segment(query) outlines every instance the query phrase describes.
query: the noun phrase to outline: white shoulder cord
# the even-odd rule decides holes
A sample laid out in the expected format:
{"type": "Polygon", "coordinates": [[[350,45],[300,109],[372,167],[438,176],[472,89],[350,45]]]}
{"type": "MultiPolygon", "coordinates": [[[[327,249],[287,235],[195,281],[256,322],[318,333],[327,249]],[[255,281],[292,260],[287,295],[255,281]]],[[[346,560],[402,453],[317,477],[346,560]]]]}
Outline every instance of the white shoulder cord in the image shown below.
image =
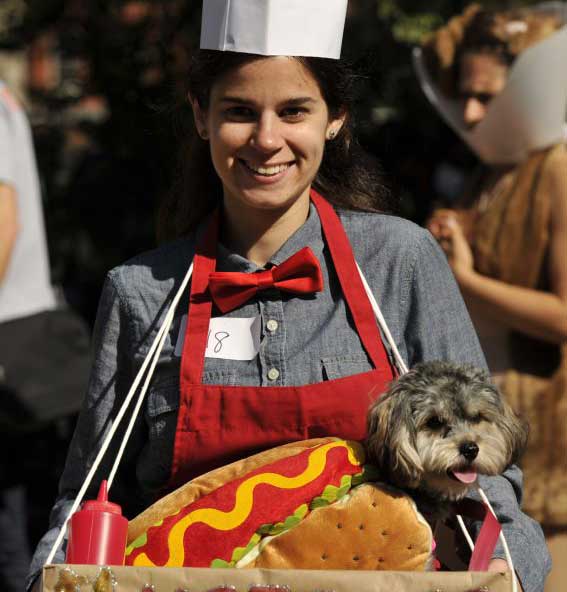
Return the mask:
{"type": "Polygon", "coordinates": [[[402,375],[408,372],[407,366],[401,356],[375,298],[360,267],[359,267],[357,262],[357,268],[365,290],[371,304],[374,313],[381,329],[388,342],[394,356],[396,364],[401,375],[402,375]]]}
{"type": "Polygon", "coordinates": [[[71,507],[57,537],[45,562],[46,566],[52,562],[56,552],[62,542],[65,535],[68,522],[79,506],[109,446],[111,441],[121,422],[149,363],[153,362],[140,394],[112,469],[108,484],[109,489],[139,411],[150,380],[174,317],[175,310],[186,288],[193,271],[193,262],[188,271],[180,287],[150,348],[115,419],[96,456],[92,466],[71,507]]]}
{"type": "MultiPolygon", "coordinates": [[[[390,347],[401,375],[407,373],[408,369],[398,350],[393,338],[389,330],[375,298],[360,268],[357,263],[358,270],[365,290],[370,302],[379,325],[390,347]]],[[[518,592],[518,585],[514,567],[507,543],[501,530],[499,536],[504,549],[506,559],[512,578],[512,588],[513,592],[518,592]]],[[[474,544],[467,530],[462,517],[458,514],[457,519],[462,531],[470,547],[471,551],[474,550],[474,544]]],[[[494,516],[496,515],[487,497],[481,488],[477,486],[478,492],[482,499],[494,516]]]]}

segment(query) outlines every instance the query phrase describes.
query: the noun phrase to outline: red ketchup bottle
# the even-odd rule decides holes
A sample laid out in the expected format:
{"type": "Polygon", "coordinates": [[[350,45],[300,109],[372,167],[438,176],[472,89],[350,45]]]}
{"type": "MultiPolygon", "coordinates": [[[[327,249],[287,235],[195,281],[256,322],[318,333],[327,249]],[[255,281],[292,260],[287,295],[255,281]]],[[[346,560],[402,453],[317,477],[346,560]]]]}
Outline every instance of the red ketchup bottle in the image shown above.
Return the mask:
{"type": "Polygon", "coordinates": [[[101,482],[97,500],[86,501],[82,506],[81,510],[74,513],[70,519],[69,534],[66,558],[66,563],[73,564],[108,565],[124,565],[128,523],[127,519],[122,515],[120,506],[108,501],[107,480],[101,482]]]}

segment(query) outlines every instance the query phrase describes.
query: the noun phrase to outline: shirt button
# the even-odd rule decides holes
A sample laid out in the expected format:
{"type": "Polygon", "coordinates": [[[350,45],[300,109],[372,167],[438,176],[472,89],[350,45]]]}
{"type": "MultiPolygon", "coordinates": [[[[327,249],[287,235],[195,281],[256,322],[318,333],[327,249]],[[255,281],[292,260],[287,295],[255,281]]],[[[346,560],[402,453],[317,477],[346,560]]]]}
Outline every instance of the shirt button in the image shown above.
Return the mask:
{"type": "Polygon", "coordinates": [[[271,368],[268,372],[268,378],[273,381],[277,380],[279,378],[280,374],[280,372],[275,368],[271,368]]]}
{"type": "Polygon", "coordinates": [[[267,326],[268,331],[273,332],[274,332],[278,329],[279,325],[277,321],[273,319],[271,319],[267,321],[266,328],[267,326]]]}

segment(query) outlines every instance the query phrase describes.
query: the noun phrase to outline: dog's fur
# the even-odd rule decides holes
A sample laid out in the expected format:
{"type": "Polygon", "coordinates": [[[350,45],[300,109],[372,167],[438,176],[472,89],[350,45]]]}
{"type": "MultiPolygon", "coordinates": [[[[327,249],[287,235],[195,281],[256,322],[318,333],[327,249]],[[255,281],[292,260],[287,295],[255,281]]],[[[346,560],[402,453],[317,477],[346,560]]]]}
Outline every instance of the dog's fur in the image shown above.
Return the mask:
{"type": "Polygon", "coordinates": [[[369,460],[377,466],[385,481],[409,492],[439,514],[444,514],[449,503],[461,499],[471,487],[451,476],[451,472],[472,470],[481,475],[498,475],[519,458],[527,439],[527,426],[514,413],[485,372],[475,367],[444,362],[421,363],[392,383],[388,391],[375,401],[369,410],[367,448],[369,460]]]}

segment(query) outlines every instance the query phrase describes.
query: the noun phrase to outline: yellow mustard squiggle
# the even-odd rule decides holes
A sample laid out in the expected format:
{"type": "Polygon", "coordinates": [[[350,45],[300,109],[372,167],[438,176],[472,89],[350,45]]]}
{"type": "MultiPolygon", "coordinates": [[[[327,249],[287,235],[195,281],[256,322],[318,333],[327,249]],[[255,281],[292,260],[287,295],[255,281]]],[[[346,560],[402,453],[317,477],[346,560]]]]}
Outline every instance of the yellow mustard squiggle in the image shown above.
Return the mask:
{"type": "MultiPolygon", "coordinates": [[[[249,515],[252,509],[253,501],[253,492],[257,485],[268,484],[281,489],[296,489],[314,480],[325,469],[327,453],[334,448],[343,447],[347,449],[349,462],[356,466],[361,465],[363,461],[363,454],[360,447],[355,442],[338,441],[327,444],[315,449],[309,456],[308,465],[303,473],[294,477],[287,477],[274,473],[264,473],[258,474],[241,483],[236,492],[236,497],[233,509],[227,512],[212,508],[204,508],[193,511],[173,526],[168,536],[168,545],[169,557],[163,567],[183,566],[185,558],[183,539],[185,532],[192,524],[200,522],[222,531],[229,531],[241,525],[249,515]]],[[[146,553],[142,553],[134,559],[134,566],[156,567],[146,553]]]]}

